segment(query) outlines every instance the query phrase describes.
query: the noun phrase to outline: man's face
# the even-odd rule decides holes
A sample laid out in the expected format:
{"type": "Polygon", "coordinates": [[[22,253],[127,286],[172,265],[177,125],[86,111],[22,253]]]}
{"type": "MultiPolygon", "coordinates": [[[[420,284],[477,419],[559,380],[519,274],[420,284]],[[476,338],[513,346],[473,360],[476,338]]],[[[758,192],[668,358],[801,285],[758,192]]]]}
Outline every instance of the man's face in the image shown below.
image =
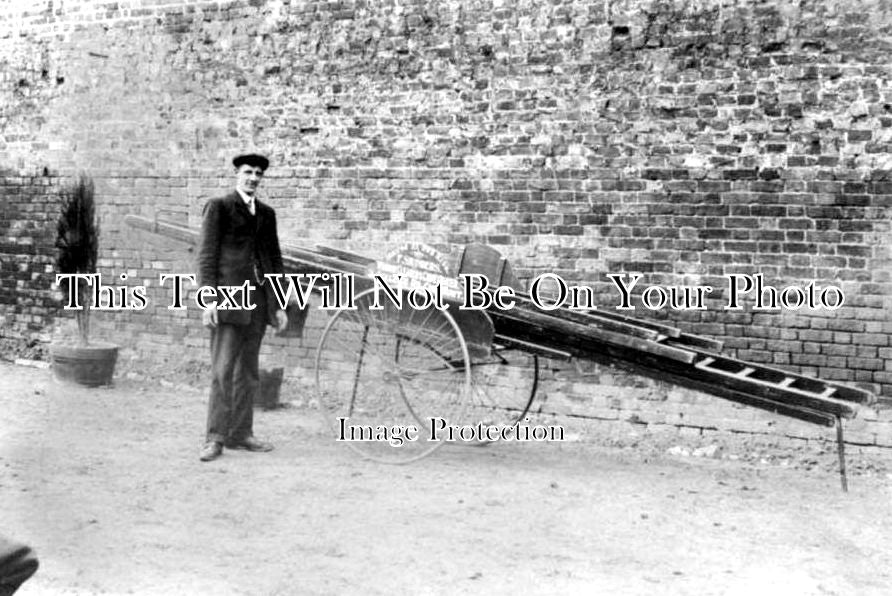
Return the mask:
{"type": "Polygon", "coordinates": [[[264,171],[259,167],[243,164],[238,169],[236,174],[237,178],[237,189],[250,196],[253,196],[263,177],[264,171]]]}

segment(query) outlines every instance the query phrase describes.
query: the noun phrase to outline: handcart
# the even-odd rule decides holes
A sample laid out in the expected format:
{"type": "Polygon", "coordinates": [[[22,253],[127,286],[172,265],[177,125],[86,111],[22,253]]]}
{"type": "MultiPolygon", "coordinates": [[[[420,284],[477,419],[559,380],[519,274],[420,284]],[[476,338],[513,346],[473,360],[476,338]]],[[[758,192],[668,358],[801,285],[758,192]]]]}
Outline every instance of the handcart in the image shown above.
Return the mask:
{"type": "MultiPolygon", "coordinates": [[[[675,327],[594,309],[586,311],[561,307],[544,311],[525,293],[507,260],[489,246],[474,244],[442,252],[423,245],[408,245],[381,260],[330,247],[306,248],[282,245],[285,271],[314,281],[313,290],[324,294],[331,313],[315,351],[315,381],[320,410],[336,437],[367,458],[396,463],[413,461],[454,440],[487,443],[479,429],[515,428],[525,423],[539,385],[541,359],[560,360],[582,359],[603,363],[811,423],[836,427],[841,480],[845,490],[844,421],[856,415],[859,405],[874,403],[875,395],[867,391],[721,355],[722,342],[682,332],[675,327]],[[511,308],[458,308],[465,301],[461,282],[480,275],[493,287],[513,287],[515,301],[511,308]]],[[[194,244],[198,239],[198,232],[174,223],[127,216],[128,225],[194,244]]]]}

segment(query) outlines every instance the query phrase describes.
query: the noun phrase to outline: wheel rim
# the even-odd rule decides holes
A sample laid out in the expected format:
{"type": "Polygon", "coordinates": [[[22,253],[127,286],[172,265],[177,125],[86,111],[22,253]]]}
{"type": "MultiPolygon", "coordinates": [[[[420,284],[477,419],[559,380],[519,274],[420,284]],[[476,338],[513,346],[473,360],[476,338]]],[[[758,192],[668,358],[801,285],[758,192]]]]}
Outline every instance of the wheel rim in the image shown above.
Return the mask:
{"type": "Polygon", "coordinates": [[[448,312],[433,309],[419,310],[407,308],[400,309],[382,297],[380,310],[371,310],[376,291],[372,289],[356,295],[356,308],[335,313],[326,326],[317,349],[315,368],[317,393],[322,414],[335,437],[366,458],[389,463],[406,463],[424,457],[445,443],[441,440],[431,440],[430,418],[444,419],[447,424],[461,419],[471,389],[471,370],[467,346],[459,328],[448,312]],[[399,431],[411,431],[410,427],[417,429],[414,435],[399,431]]]}
{"type": "Polygon", "coordinates": [[[483,423],[489,425],[509,426],[523,421],[528,413],[537,391],[539,379],[539,360],[536,355],[518,350],[495,346],[487,357],[474,360],[472,389],[469,398],[469,405],[463,418],[469,424],[483,423]]]}

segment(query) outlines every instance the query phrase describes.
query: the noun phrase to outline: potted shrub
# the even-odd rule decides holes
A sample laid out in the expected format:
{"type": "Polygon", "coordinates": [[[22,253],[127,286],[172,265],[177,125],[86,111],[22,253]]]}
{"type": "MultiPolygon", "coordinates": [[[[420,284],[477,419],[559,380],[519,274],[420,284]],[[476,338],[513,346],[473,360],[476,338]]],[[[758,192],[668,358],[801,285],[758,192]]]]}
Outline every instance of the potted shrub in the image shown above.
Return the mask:
{"type": "MultiPolygon", "coordinates": [[[[62,206],[57,225],[56,247],[57,251],[57,274],[95,274],[99,247],[99,228],[95,212],[94,187],[90,177],[80,175],[74,183],[62,191],[62,206]]],[[[105,342],[95,342],[91,340],[90,325],[92,287],[82,280],[78,285],[79,301],[82,308],[75,310],[78,333],[75,339],[51,344],[50,353],[53,371],[58,379],[75,382],[89,386],[105,385],[111,382],[117,357],[118,346],[105,342]]],[[[71,281],[63,279],[60,285],[67,302],[71,281]]]]}

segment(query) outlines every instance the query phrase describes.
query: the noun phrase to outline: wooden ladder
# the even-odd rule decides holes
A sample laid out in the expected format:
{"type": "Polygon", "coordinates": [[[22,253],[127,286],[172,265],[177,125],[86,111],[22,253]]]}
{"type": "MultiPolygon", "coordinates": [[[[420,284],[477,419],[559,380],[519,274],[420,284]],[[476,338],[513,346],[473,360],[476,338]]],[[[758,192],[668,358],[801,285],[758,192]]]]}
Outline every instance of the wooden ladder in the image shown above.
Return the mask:
{"type": "Polygon", "coordinates": [[[840,388],[819,380],[792,374],[788,372],[731,359],[708,356],[693,364],[696,368],[714,375],[727,378],[731,385],[741,386],[747,384],[772,390],[777,396],[788,395],[793,403],[785,406],[795,408],[800,407],[804,410],[816,411],[826,417],[836,429],[837,447],[841,485],[843,491],[848,492],[845,452],[844,429],[844,419],[854,415],[854,409],[849,415],[848,403],[842,399],[833,399],[840,388]]]}

